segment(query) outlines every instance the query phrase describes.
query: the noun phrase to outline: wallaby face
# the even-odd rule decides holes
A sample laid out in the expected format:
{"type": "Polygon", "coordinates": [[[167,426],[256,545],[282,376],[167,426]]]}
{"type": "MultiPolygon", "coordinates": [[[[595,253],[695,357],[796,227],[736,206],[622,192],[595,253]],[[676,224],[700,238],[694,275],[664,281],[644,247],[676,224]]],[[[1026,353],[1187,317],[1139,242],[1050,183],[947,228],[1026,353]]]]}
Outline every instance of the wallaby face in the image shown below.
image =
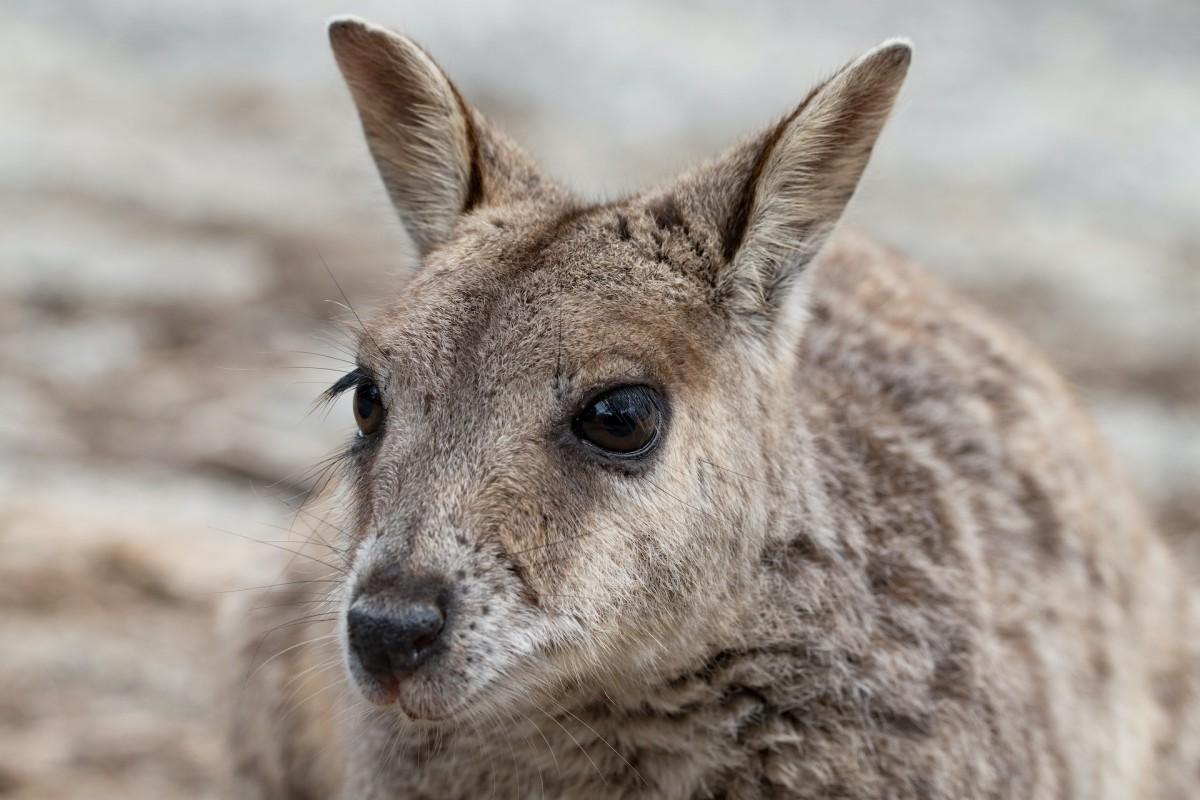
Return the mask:
{"type": "Polygon", "coordinates": [[[1067,386],[1026,341],[897,254],[851,233],[827,239],[857,184],[910,61],[906,44],[886,43],[836,73],[775,126],[661,188],[600,206],[578,203],[467,105],[433,61],[411,41],[353,19],[331,26],[332,47],[357,105],[370,150],[422,262],[363,326],[356,368],[329,391],[353,391],[358,429],[340,502],[345,574],[316,576],[297,561],[276,596],[233,611],[232,762],[241,797],[442,798],[921,798],[1194,798],[1200,758],[1200,595],[1145,517],[1067,386]],[[325,602],[331,577],[340,603],[335,620],[295,611],[325,602]]]}
{"type": "Polygon", "coordinates": [[[753,576],[754,558],[780,524],[771,482],[784,477],[791,453],[779,434],[795,415],[784,387],[794,378],[795,341],[806,319],[806,271],[853,192],[910,62],[907,44],[887,43],[840,71],[772,129],[663,188],[620,202],[591,207],[577,204],[469,107],[431,59],[410,41],[354,19],[331,26],[332,47],[356,102],[373,157],[423,263],[363,330],[358,368],[330,391],[352,390],[360,432],[351,453],[345,529],[353,557],[339,631],[350,676],[365,698],[419,720],[448,720],[511,708],[582,685],[619,685],[649,668],[685,662],[738,635],[739,597],[753,576]]]}

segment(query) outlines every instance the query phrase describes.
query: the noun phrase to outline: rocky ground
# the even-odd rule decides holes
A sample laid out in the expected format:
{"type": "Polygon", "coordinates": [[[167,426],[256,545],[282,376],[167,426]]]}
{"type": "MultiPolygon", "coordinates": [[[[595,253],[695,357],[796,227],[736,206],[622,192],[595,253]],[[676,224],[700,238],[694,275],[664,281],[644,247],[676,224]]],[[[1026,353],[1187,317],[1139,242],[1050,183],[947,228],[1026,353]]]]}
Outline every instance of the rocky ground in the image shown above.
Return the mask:
{"type": "Polygon", "coordinates": [[[1200,6],[1192,2],[947,4],[839,2],[535,4],[532,0],[455,4],[211,0],[184,6],[117,0],[16,0],[0,31],[0,389],[0,797],[211,797],[222,754],[213,721],[211,608],[223,593],[272,580],[276,551],[248,539],[287,541],[295,517],[287,507],[313,477],[305,472],[350,431],[348,411],[308,414],[314,396],[336,377],[345,331],[326,264],[359,307],[389,286],[405,252],[325,44],[323,22],[328,15],[350,10],[413,33],[439,57],[470,99],[503,124],[552,170],[582,190],[610,195],[663,176],[785,110],[829,69],[889,35],[908,34],[918,43],[914,69],[851,216],[1019,325],[1049,352],[1078,386],[1167,530],[1194,555],[1200,527],[1200,153],[1197,149],[1200,6]]]}

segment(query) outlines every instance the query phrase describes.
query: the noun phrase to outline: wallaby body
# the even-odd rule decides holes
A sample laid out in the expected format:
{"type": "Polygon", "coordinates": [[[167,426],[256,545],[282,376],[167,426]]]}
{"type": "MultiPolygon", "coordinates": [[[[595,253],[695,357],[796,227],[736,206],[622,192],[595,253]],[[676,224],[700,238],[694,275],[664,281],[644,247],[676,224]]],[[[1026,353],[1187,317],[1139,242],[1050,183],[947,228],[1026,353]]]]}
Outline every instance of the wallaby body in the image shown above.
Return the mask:
{"type": "MultiPolygon", "coordinates": [[[[1067,387],[1027,344],[895,254],[848,233],[824,243],[856,184],[909,61],[905,44],[884,44],[830,79],[776,127],[666,187],[602,207],[576,203],[466,105],[427,55],[403,38],[349,19],[331,28],[335,52],[357,102],[373,155],[425,263],[365,329],[353,386],[360,428],[339,502],[346,568],[333,577],[336,615],[287,628],[261,648],[261,633],[305,613],[309,582],[272,594],[266,613],[234,617],[234,760],[243,796],[376,798],[537,797],[921,797],[1192,797],[1200,784],[1198,594],[1146,521],[1067,387]],[[630,391],[635,426],[588,427],[630,391]],[[636,451],[620,442],[645,432],[636,451]]],[[[330,580],[296,566],[293,580],[330,580]]]]}

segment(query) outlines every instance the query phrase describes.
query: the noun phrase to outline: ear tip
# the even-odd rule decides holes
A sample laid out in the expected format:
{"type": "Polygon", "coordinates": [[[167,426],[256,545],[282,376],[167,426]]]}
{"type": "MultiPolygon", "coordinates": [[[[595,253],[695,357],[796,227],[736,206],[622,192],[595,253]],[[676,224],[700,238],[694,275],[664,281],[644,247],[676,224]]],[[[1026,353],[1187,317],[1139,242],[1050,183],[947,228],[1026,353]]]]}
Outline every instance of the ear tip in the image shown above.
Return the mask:
{"type": "Polygon", "coordinates": [[[329,18],[327,25],[327,29],[330,39],[334,41],[340,40],[366,31],[370,28],[370,24],[361,18],[354,15],[339,15],[329,18]]]}
{"type": "Polygon", "coordinates": [[[327,24],[328,35],[331,43],[336,47],[340,45],[385,40],[389,41],[403,38],[381,26],[377,25],[355,15],[339,15],[330,18],[327,24]]]}
{"type": "Polygon", "coordinates": [[[893,37],[884,41],[868,54],[868,57],[872,57],[883,61],[896,68],[905,68],[911,63],[913,50],[913,42],[907,37],[893,37]]]}

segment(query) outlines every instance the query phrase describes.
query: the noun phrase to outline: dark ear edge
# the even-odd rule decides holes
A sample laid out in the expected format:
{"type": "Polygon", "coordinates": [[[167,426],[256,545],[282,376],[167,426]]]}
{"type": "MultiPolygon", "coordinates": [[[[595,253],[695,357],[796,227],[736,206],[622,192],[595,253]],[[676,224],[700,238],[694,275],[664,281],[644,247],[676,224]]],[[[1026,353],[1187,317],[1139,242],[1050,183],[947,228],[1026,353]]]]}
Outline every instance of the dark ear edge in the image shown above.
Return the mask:
{"type": "Polygon", "coordinates": [[[709,211],[708,218],[715,227],[724,263],[717,280],[735,308],[758,315],[780,306],[835,227],[855,191],[911,62],[911,46],[906,40],[890,40],[859,57],[812,90],[794,110],[769,129],[683,179],[709,211]]]}
{"type": "MultiPolygon", "coordinates": [[[[722,238],[725,260],[732,261],[744,242],[756,204],[756,195],[768,164],[779,148],[780,142],[793,133],[802,135],[806,130],[825,138],[826,142],[808,167],[818,178],[837,156],[836,148],[859,146],[863,149],[842,204],[848,202],[866,165],[911,60],[912,46],[908,39],[896,38],[887,41],[836,71],[834,75],[812,88],[798,106],[760,137],[757,143],[757,153],[730,213],[722,238]],[[849,106],[839,110],[842,119],[832,124],[806,125],[802,118],[818,98],[824,99],[827,91],[835,96],[830,100],[849,106]],[[864,92],[858,84],[868,83],[864,92]],[[859,102],[851,106],[846,100],[859,102]]],[[[816,109],[815,114],[828,113],[825,109],[816,109]]]]}
{"type": "MultiPolygon", "coordinates": [[[[467,106],[455,84],[447,79],[447,83],[465,123],[465,128],[469,161],[469,173],[466,193],[460,213],[467,213],[482,204],[485,194],[484,180],[480,154],[480,135],[472,110],[467,106]]],[[[433,58],[427,55],[432,63],[433,58]]]]}
{"type": "Polygon", "coordinates": [[[760,182],[765,165],[788,127],[826,84],[822,83],[812,88],[808,94],[794,110],[774,125],[753,144],[755,155],[749,170],[738,192],[727,219],[721,229],[722,252],[726,261],[732,262],[741,247],[750,223],[751,214],[754,204],[756,188],[760,182]]]}
{"type": "Polygon", "coordinates": [[[459,90],[424,49],[408,38],[354,17],[340,17],[330,21],[328,30],[332,51],[357,107],[364,134],[382,180],[405,228],[423,256],[444,241],[458,217],[481,206],[529,197],[551,188],[529,158],[465,102],[459,90]]]}

